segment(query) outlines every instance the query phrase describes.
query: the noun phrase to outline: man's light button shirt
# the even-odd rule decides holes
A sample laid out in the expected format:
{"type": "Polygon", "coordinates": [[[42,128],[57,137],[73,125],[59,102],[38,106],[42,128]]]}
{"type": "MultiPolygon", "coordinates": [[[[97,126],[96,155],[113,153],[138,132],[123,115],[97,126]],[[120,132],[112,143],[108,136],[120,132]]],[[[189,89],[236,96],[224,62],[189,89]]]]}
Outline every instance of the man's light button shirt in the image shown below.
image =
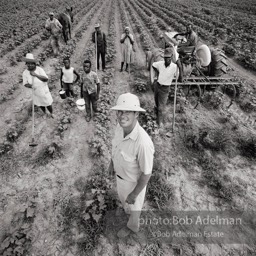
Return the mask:
{"type": "Polygon", "coordinates": [[[116,174],[123,178],[124,180],[133,182],[137,182],[142,173],[147,175],[152,173],[153,163],[154,147],[153,143],[151,139],[144,129],[137,122],[132,132],[124,138],[124,133],[122,128],[119,124],[116,129],[114,138],[112,142],[112,158],[116,174]]]}

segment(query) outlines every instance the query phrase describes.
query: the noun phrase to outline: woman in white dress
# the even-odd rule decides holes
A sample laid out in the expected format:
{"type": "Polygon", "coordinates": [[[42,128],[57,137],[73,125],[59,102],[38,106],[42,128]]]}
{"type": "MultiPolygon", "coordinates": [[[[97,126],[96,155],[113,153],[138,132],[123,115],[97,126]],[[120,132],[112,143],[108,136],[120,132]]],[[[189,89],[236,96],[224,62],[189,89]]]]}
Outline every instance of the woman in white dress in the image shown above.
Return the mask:
{"type": "Polygon", "coordinates": [[[128,71],[128,66],[132,61],[132,55],[133,49],[134,39],[132,34],[130,34],[130,30],[129,27],[126,27],[124,31],[126,32],[121,35],[121,39],[120,41],[122,45],[122,56],[121,67],[120,72],[124,71],[123,70],[124,63],[126,63],[126,67],[125,71],[128,71]]]}
{"type": "Polygon", "coordinates": [[[40,107],[44,113],[46,113],[46,107],[50,113],[52,118],[54,118],[53,113],[52,103],[53,101],[47,82],[48,81],[48,77],[45,72],[41,67],[36,66],[36,61],[34,58],[33,54],[29,53],[28,53],[24,59],[25,63],[26,61],[27,68],[23,73],[23,85],[28,88],[34,89],[33,98],[34,105],[40,106],[40,107]]]}

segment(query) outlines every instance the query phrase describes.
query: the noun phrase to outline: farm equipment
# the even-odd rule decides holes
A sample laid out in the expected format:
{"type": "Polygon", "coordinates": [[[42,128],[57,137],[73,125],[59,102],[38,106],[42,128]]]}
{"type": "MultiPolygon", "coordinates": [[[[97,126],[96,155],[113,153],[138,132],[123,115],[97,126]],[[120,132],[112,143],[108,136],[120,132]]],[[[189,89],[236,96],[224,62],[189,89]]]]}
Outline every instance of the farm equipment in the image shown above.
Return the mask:
{"type": "MultiPolygon", "coordinates": [[[[232,101],[228,104],[228,108],[232,105],[233,101],[236,96],[236,87],[239,83],[235,81],[230,77],[220,77],[227,73],[227,58],[221,50],[217,49],[210,49],[204,43],[197,47],[191,46],[182,47],[181,43],[182,50],[176,47],[179,54],[179,58],[182,64],[183,70],[183,81],[178,81],[178,92],[183,93],[193,107],[196,108],[200,102],[206,90],[218,90],[221,94],[227,92],[232,101]]],[[[148,69],[150,72],[150,76],[151,86],[153,83],[155,74],[152,65],[153,62],[162,60],[164,51],[163,49],[158,48],[146,53],[146,57],[148,64],[148,69]]],[[[173,40],[171,40],[176,33],[177,32],[166,32],[164,35],[165,42],[169,43],[173,46],[173,40]]],[[[179,38],[177,39],[182,42],[185,39],[179,38]]],[[[172,85],[174,85],[173,81],[172,85]]]]}

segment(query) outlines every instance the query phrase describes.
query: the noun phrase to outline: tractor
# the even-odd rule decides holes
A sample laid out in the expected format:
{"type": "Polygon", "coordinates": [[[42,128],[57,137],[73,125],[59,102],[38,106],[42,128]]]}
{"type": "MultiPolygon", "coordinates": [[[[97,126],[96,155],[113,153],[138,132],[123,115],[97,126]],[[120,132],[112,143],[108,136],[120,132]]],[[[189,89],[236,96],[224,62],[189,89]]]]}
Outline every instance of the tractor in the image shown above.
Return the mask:
{"type": "MultiPolygon", "coordinates": [[[[172,38],[178,33],[176,32],[165,32],[163,36],[165,43],[175,48],[177,56],[173,56],[173,61],[176,62],[178,56],[182,64],[183,74],[183,81],[178,80],[178,88],[182,90],[186,98],[188,98],[192,106],[196,108],[201,100],[201,99],[204,94],[205,90],[211,90],[220,89],[221,93],[228,91],[231,99],[229,106],[231,106],[236,95],[236,88],[237,82],[232,81],[232,78],[222,77],[221,76],[227,73],[227,58],[223,52],[219,49],[211,48],[204,44],[198,44],[197,47],[191,46],[182,47],[182,43],[187,41],[183,36],[179,36],[175,39],[179,42],[178,46],[174,46],[172,38]]],[[[150,81],[152,88],[155,75],[155,73],[152,67],[153,62],[162,60],[164,55],[164,49],[156,48],[146,52],[146,62],[147,68],[150,72],[150,81]]]]}

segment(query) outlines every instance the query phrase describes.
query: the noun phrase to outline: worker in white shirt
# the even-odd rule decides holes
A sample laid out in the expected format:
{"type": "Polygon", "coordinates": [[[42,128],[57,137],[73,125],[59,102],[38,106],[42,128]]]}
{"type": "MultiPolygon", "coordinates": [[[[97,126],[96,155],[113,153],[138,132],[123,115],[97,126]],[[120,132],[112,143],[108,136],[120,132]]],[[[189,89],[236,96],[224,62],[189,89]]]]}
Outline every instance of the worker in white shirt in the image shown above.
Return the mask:
{"type": "Polygon", "coordinates": [[[62,67],[61,72],[60,78],[61,86],[62,89],[65,90],[67,97],[74,97],[73,84],[78,82],[80,80],[80,76],[73,67],[70,66],[70,59],[67,57],[63,59],[64,67],[62,67]],[[74,74],[76,75],[76,79],[74,81],[74,74]]]}
{"type": "Polygon", "coordinates": [[[156,74],[156,76],[154,82],[154,93],[155,105],[155,109],[157,116],[157,122],[160,128],[163,128],[163,120],[165,115],[165,111],[171,84],[174,77],[178,67],[179,69],[182,81],[182,72],[180,62],[177,68],[177,65],[176,56],[174,56],[174,49],[175,48],[171,47],[170,48],[166,48],[164,54],[164,60],[159,61],[152,64],[152,66],[156,74]]]}

